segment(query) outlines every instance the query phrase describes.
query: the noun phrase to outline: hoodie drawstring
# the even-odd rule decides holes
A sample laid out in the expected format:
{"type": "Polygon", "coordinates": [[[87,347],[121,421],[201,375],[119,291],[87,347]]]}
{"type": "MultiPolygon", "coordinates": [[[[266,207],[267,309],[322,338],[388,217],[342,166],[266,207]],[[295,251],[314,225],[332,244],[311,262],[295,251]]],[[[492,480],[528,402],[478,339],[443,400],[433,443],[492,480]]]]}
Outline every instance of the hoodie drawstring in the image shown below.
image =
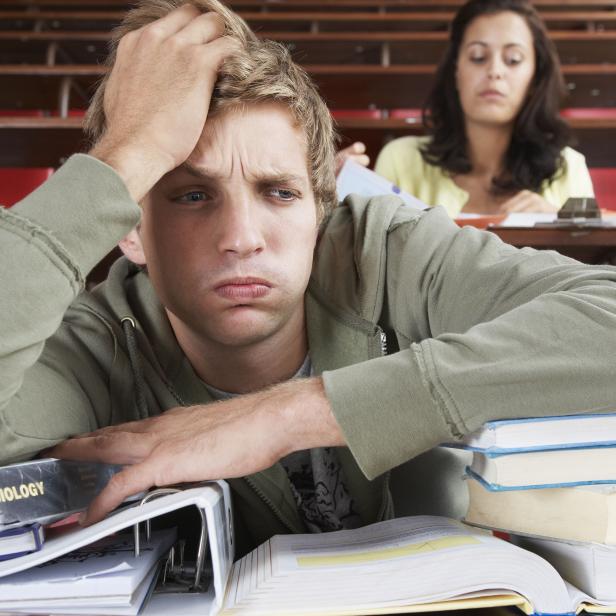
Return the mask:
{"type": "Polygon", "coordinates": [[[130,317],[122,317],[121,322],[127,345],[129,360],[132,370],[135,388],[135,400],[140,420],[149,416],[145,393],[145,387],[142,367],[141,364],[135,335],[136,325],[134,320],[130,317]]]}

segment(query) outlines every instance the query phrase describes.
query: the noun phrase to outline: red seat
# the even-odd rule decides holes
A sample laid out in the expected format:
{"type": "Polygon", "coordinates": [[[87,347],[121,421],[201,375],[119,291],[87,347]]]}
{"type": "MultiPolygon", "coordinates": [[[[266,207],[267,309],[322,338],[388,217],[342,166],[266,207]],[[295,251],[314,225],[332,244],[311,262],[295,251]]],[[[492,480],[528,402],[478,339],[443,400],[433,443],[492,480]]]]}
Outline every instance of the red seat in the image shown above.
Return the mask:
{"type": "Polygon", "coordinates": [[[389,118],[394,119],[401,119],[405,121],[410,124],[418,124],[422,122],[422,110],[418,108],[401,108],[397,109],[393,109],[389,111],[389,118]]]}
{"type": "Polygon", "coordinates": [[[35,189],[47,179],[53,172],[53,168],[15,168],[5,167],[0,169],[0,204],[9,207],[19,201],[35,189]]]}
{"type": "Polygon", "coordinates": [[[590,173],[592,180],[596,197],[599,207],[603,209],[616,210],[616,168],[591,168],[590,173]]]}
{"type": "MultiPolygon", "coordinates": [[[[69,117],[84,117],[86,113],[87,109],[81,109],[73,108],[68,110],[67,115],[69,117]]],[[[55,110],[51,112],[51,115],[56,117],[60,115],[60,113],[56,110],[55,110]]]]}
{"type": "Polygon", "coordinates": [[[43,117],[45,113],[41,110],[34,110],[12,109],[0,109],[0,117],[43,117]]]}
{"type": "Polygon", "coordinates": [[[332,109],[330,112],[333,118],[337,120],[346,119],[379,119],[383,116],[381,110],[377,109],[332,109]]]}
{"type": "Polygon", "coordinates": [[[616,118],[616,108],[568,108],[562,110],[561,114],[564,118],[571,119],[612,119],[616,118]]]}

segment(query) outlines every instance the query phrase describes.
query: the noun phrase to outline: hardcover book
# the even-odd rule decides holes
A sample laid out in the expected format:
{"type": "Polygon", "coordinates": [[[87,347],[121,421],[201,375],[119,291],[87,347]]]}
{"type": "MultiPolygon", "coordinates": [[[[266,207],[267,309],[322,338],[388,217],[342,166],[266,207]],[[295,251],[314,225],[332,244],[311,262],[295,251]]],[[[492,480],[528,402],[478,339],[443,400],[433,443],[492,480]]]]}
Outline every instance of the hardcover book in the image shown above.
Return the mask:
{"type": "Polygon", "coordinates": [[[488,422],[479,430],[466,436],[460,442],[447,445],[493,454],[538,450],[605,446],[616,445],[616,413],[589,414],[492,421],[488,422]]]}
{"type": "Polygon", "coordinates": [[[473,452],[473,460],[467,471],[469,475],[479,480],[490,490],[519,490],[597,484],[616,484],[616,447],[594,447],[588,448],[520,452],[507,454],[498,454],[473,452]]]}
{"type": "Polygon", "coordinates": [[[477,480],[469,477],[468,481],[469,495],[469,506],[464,520],[471,524],[502,531],[584,542],[593,542],[616,546],[616,485],[587,485],[574,487],[525,490],[509,490],[493,491],[488,489],[477,480]]]}
{"type": "Polygon", "coordinates": [[[34,460],[0,467],[0,528],[21,526],[35,522],[46,524],[86,508],[90,502],[105,486],[110,478],[123,467],[115,465],[71,461],[48,458],[34,460]]]}

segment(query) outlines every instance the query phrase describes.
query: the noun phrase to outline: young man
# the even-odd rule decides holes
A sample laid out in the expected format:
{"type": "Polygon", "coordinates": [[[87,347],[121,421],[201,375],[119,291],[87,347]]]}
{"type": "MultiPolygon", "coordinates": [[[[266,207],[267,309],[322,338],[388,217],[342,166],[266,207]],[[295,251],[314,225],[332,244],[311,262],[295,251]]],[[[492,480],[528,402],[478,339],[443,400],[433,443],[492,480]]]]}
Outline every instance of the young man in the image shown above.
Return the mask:
{"type": "Polygon", "coordinates": [[[127,17],[111,74],[94,100],[89,127],[98,139],[89,156],[75,156],[34,194],[0,216],[4,266],[1,292],[0,451],[4,462],[25,458],[78,434],[50,450],[54,456],[128,463],[93,504],[86,521],[94,521],[129,495],[152,485],[228,477],[234,493],[240,554],[275,533],[352,527],[393,516],[387,471],[494,418],[609,410],[616,390],[611,362],[616,342],[616,270],[584,266],[555,254],[512,249],[490,234],[456,227],[442,210],[417,211],[389,197],[369,200],[353,197],[334,211],[333,134],[328,112],[307,77],[278,45],[257,42],[240,20],[211,0],[201,4],[221,14],[206,13],[176,0],[149,0],[127,17]],[[104,285],[80,295],[84,275],[121,237],[126,258],[115,263],[104,285]]]}

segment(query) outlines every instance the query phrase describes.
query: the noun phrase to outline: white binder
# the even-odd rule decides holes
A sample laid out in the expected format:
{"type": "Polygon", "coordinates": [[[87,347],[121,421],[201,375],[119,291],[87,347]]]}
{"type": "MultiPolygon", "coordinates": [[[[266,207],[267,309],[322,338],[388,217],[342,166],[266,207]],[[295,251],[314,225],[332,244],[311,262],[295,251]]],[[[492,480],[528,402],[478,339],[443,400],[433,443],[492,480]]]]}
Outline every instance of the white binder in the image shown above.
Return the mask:
{"type": "MultiPolygon", "coordinates": [[[[220,481],[161,495],[154,499],[122,509],[92,526],[48,539],[40,551],[0,563],[0,579],[11,574],[26,570],[61,556],[124,529],[134,527],[136,531],[136,545],[142,544],[145,540],[143,532],[146,521],[185,507],[194,506],[199,509],[204,525],[203,545],[199,548],[201,553],[209,552],[207,585],[201,592],[193,592],[188,583],[185,590],[165,592],[164,588],[154,592],[146,602],[139,616],[179,614],[207,616],[218,613],[222,607],[226,583],[234,560],[233,519],[230,488],[226,482],[220,481]]],[[[15,605],[12,611],[19,611],[19,606],[15,605]]]]}

